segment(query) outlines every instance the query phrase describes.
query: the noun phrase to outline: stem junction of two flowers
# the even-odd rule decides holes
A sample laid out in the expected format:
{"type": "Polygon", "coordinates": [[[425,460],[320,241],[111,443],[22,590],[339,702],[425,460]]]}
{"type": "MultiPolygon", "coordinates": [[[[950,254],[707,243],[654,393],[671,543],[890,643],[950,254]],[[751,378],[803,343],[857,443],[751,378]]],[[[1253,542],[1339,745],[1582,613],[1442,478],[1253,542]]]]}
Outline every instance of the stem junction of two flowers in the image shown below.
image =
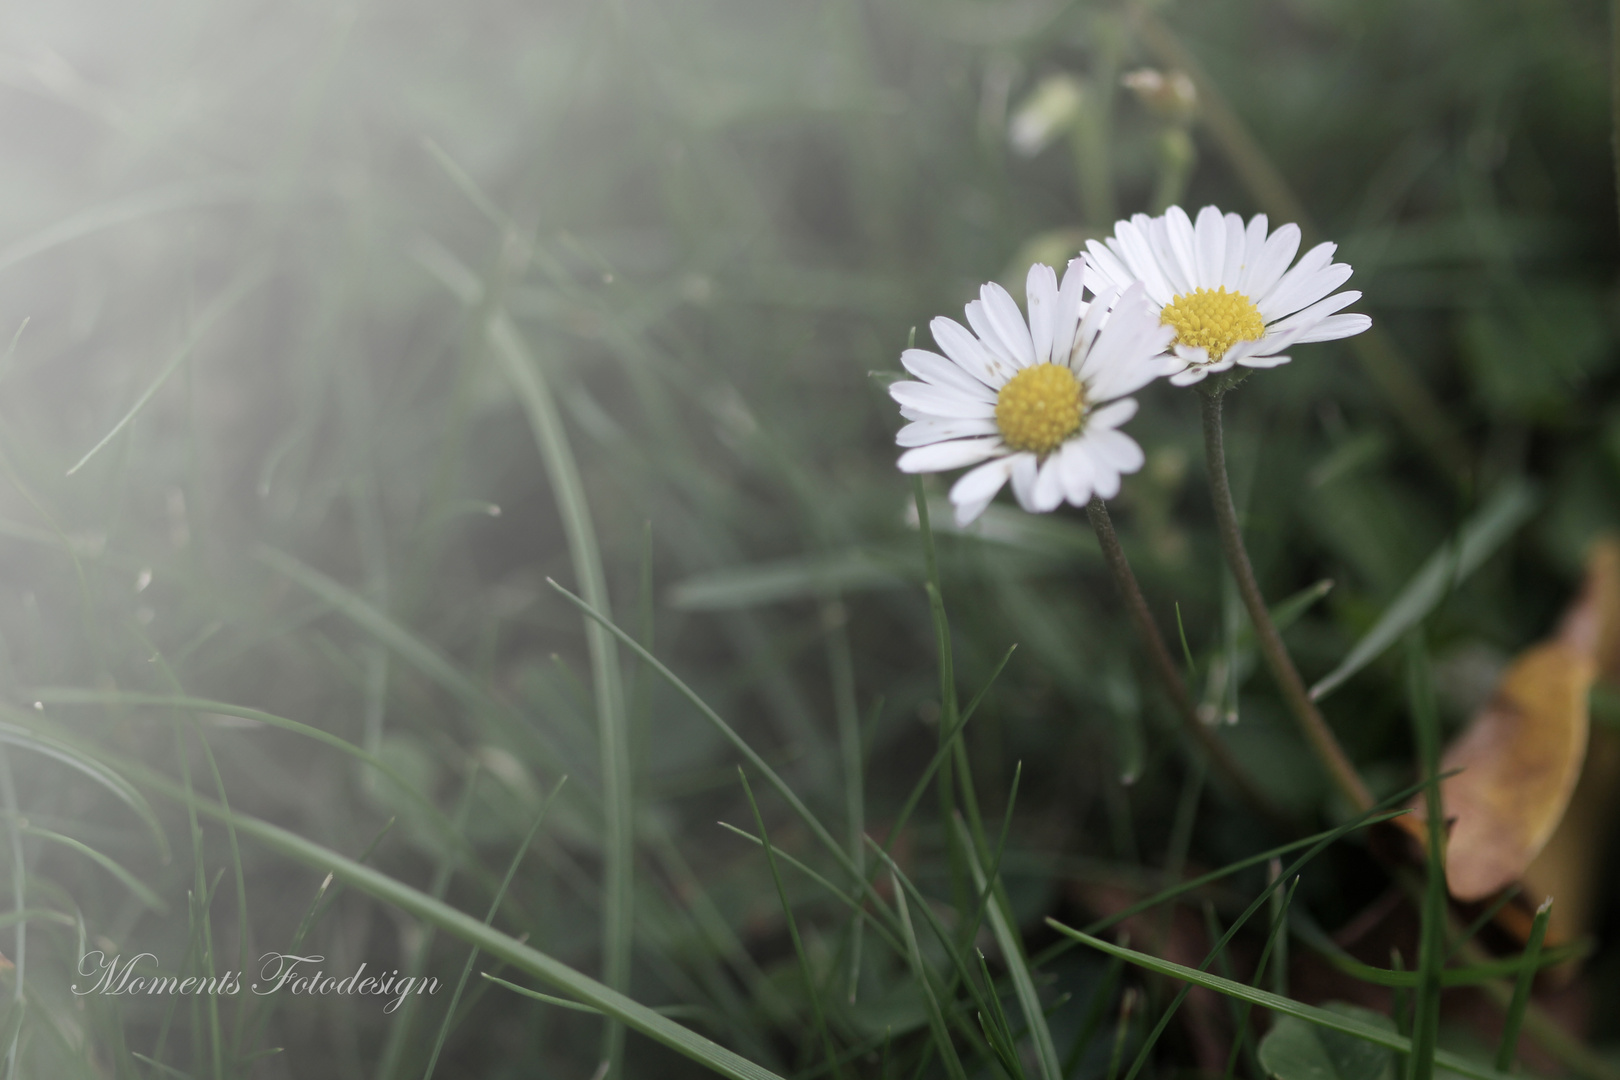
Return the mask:
{"type": "MultiPolygon", "coordinates": [[[[1281,638],[1261,592],[1245,546],[1227,475],[1222,420],[1223,396],[1250,373],[1240,369],[1213,380],[1200,389],[1207,463],[1214,509],[1223,553],[1253,626],[1256,642],[1293,718],[1342,797],[1359,813],[1374,805],[1369,792],[1312,699],[1281,638]]],[[[1281,818],[1239,768],[1226,747],[1203,722],[1148,607],[1101,499],[1092,499],[1087,511],[1106,561],[1154,669],[1170,697],[1182,725],[1243,800],[1275,822],[1281,818]]]]}

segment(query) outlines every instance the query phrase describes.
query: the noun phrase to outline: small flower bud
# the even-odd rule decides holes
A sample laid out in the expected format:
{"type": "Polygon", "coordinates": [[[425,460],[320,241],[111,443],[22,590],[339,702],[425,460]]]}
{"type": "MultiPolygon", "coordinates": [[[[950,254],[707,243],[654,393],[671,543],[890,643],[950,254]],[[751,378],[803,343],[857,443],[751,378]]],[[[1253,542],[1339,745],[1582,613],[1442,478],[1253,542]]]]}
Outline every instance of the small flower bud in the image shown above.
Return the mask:
{"type": "Polygon", "coordinates": [[[1023,156],[1034,156],[1074,125],[1084,101],[1084,89],[1079,80],[1066,72],[1047,76],[1031,91],[1014,111],[1009,127],[1009,140],[1014,150],[1023,156]]]}
{"type": "Polygon", "coordinates": [[[1147,108],[1160,116],[1177,121],[1185,121],[1195,113],[1198,105],[1197,92],[1192,80],[1185,73],[1177,71],[1166,74],[1152,68],[1142,68],[1126,73],[1121,80],[1122,86],[1132,91],[1147,108]]]}

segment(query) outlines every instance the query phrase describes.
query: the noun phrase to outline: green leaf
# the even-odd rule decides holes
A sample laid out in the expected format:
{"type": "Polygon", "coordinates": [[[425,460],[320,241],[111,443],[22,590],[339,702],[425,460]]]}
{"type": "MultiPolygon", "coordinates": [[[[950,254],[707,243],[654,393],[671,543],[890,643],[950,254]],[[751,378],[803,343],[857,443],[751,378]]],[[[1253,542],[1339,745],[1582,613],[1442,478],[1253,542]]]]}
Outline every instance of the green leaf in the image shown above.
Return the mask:
{"type": "MultiPolygon", "coordinates": [[[[1291,1016],[1278,1017],[1272,1029],[1261,1042],[1259,1053],[1261,1064],[1274,1080],[1394,1080],[1395,1055],[1389,1048],[1368,1042],[1349,1034],[1320,1027],[1291,1016]]],[[[1364,1024],[1394,1033],[1395,1027],[1390,1019],[1369,1009],[1333,1001],[1323,1006],[1324,1010],[1360,1020],[1364,1024]]]]}
{"type": "Polygon", "coordinates": [[[1538,499],[1531,485],[1519,478],[1508,482],[1462,527],[1455,541],[1448,540],[1428,559],[1386,609],[1374,626],[1358,642],[1337,668],[1310,688],[1311,699],[1320,700],[1370,663],[1433,610],[1455,586],[1475,571],[1534,511],[1538,499]]]}
{"type": "MultiPolygon", "coordinates": [[[[1221,994],[1258,1005],[1282,1017],[1291,1017],[1405,1054],[1411,1052],[1412,1041],[1391,1029],[1368,1023],[1361,1018],[1306,1004],[1199,970],[1116,945],[1073,929],[1049,917],[1045,920],[1048,926],[1066,937],[1150,971],[1210,989],[1221,994]]],[[[1509,1080],[1508,1076],[1474,1060],[1446,1051],[1436,1051],[1432,1057],[1436,1066],[1474,1080],[1509,1080]]]]}
{"type": "Polygon", "coordinates": [[[818,598],[830,591],[845,593],[905,585],[906,578],[886,560],[857,548],[844,551],[734,567],[693,575],[675,584],[668,593],[671,606],[690,611],[716,611],[758,606],[777,602],[818,598]]]}

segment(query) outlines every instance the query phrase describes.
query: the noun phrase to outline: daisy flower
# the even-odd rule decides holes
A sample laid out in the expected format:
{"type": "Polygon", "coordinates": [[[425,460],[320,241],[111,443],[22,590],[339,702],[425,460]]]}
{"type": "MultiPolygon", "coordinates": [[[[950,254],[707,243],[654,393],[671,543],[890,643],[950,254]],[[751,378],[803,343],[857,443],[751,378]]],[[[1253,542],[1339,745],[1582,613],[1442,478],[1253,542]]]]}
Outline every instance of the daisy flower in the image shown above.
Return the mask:
{"type": "Polygon", "coordinates": [[[1187,386],[1239,364],[1253,368],[1275,367],[1291,359],[1282,352],[1293,345],[1348,337],[1365,331],[1372,323],[1364,314],[1335,314],[1361,297],[1358,291],[1333,292],[1351,276],[1351,266],[1331,261],[1337,245],[1323,242],[1310,250],[1290,269],[1302,236],[1298,226],[1289,222],[1268,234],[1266,214],[1255,214],[1246,227],[1239,216],[1206,205],[1193,223],[1181,208],[1173,205],[1159,218],[1140,214],[1116,223],[1115,234],[1104,242],[1088,241],[1086,258],[1090,287],[1122,289],[1136,280],[1143,283],[1164,324],[1175,328],[1174,353],[1182,362],[1170,381],[1187,386]]]}
{"type": "Polygon", "coordinates": [[[1164,353],[1174,335],[1137,284],[1095,286],[1093,302],[1082,302],[1085,268],[1078,258],[1070,262],[1060,287],[1053,268],[1035,263],[1027,277],[1028,320],[1002,286],[990,282],[964,310],[971,330],[944,316],[934,319],[929,328],[943,355],[920,349],[906,349],[900,361],[919,381],[894,382],[889,389],[909,423],[897,434],[900,470],[910,473],[935,472],[976,465],[949,490],[958,525],[976,520],[1009,479],[1020,505],[1029,512],[1050,512],[1065,501],[1083,507],[1094,495],[1109,499],[1118,493],[1121,476],[1139,470],[1145,458],[1139,445],[1118,429],[1136,413],[1137,402],[1125,396],[1171,370],[1164,353]]]}

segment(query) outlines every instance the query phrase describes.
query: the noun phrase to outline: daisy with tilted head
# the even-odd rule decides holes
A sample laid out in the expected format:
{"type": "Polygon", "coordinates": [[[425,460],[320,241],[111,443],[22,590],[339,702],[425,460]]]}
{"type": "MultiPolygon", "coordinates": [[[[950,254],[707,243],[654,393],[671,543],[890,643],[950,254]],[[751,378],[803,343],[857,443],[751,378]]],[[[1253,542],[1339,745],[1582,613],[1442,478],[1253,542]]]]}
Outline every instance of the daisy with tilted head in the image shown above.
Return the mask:
{"type": "Polygon", "coordinates": [[[1065,502],[1084,507],[1094,495],[1107,499],[1118,493],[1121,476],[1139,470],[1145,458],[1138,444],[1118,429],[1136,413],[1137,403],[1125,396],[1174,369],[1164,354],[1174,336],[1138,283],[1099,284],[1089,305],[1082,300],[1085,269],[1079,259],[1070,262],[1060,287],[1053,269],[1040,263],[1031,267],[1027,280],[1028,320],[1002,286],[989,282],[965,309],[971,331],[947,317],[934,318],[929,328],[943,355],[917,348],[904,351],[901,364],[921,381],[899,381],[888,388],[909,423],[897,433],[897,445],[909,448],[898,460],[901,471],[921,474],[977,465],[954,484],[949,494],[959,526],[975,520],[1009,479],[1021,507],[1030,512],[1049,512],[1065,502]]]}
{"type": "Polygon", "coordinates": [[[1254,368],[1275,367],[1290,360],[1282,351],[1293,345],[1348,337],[1365,331],[1372,322],[1363,314],[1336,314],[1362,296],[1358,291],[1333,292],[1351,276],[1351,266],[1331,261],[1337,245],[1325,242],[1312,248],[1290,269],[1302,236],[1298,226],[1290,222],[1268,233],[1266,215],[1257,213],[1245,226],[1240,216],[1208,206],[1200,211],[1195,224],[1180,207],[1172,206],[1159,218],[1137,213],[1130,221],[1117,221],[1114,235],[1103,242],[1087,242],[1088,287],[1122,289],[1133,282],[1142,282],[1163,323],[1175,329],[1174,354],[1181,361],[1170,381],[1186,386],[1238,365],[1254,368]]]}

